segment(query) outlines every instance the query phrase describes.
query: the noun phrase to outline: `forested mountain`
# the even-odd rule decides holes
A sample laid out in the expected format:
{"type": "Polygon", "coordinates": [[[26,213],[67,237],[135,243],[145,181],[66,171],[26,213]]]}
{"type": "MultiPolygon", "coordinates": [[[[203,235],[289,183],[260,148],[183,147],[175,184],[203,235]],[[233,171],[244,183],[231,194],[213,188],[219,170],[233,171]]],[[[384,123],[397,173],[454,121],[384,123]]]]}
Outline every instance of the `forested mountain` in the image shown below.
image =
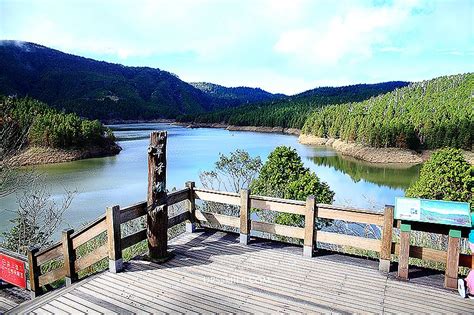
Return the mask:
{"type": "Polygon", "coordinates": [[[104,127],[98,120],[90,121],[92,120],[83,119],[72,113],[66,114],[52,108],[41,102],[27,97],[21,98],[0,96],[0,110],[1,132],[2,133],[1,144],[2,157],[10,152],[14,154],[29,145],[45,147],[62,148],[86,148],[92,146],[99,146],[103,147],[113,145],[115,139],[111,129],[104,127]]]}
{"type": "Polygon", "coordinates": [[[354,141],[376,147],[395,147],[415,149],[432,149],[447,146],[472,150],[474,134],[474,73],[440,77],[427,81],[418,82],[392,92],[369,99],[362,102],[328,106],[314,111],[306,121],[302,132],[322,137],[338,138],[348,141],[354,141]]]}
{"type": "Polygon", "coordinates": [[[310,112],[325,105],[361,101],[377,95],[392,91],[397,88],[405,86],[409,84],[408,82],[395,81],[375,84],[362,84],[340,87],[321,87],[275,101],[270,101],[251,104],[229,109],[215,111],[215,112],[193,115],[187,115],[179,117],[181,121],[201,123],[225,123],[233,125],[248,126],[258,126],[302,128],[310,112]]]}
{"type": "Polygon", "coordinates": [[[273,94],[263,90],[259,88],[241,87],[226,87],[219,85],[211,83],[203,82],[192,82],[190,84],[202,91],[212,98],[219,100],[224,100],[228,104],[238,105],[259,102],[281,99],[287,97],[286,95],[282,94],[273,94]]]}
{"type": "Polygon", "coordinates": [[[128,67],[72,55],[32,43],[13,41],[0,41],[0,94],[7,95],[29,96],[44,102],[58,109],[76,113],[80,116],[97,119],[136,119],[171,118],[184,114],[195,114],[250,102],[257,98],[269,97],[273,94],[258,90],[242,88],[228,89],[233,92],[216,96],[204,92],[181,80],[171,73],[157,69],[145,67],[128,67]]]}

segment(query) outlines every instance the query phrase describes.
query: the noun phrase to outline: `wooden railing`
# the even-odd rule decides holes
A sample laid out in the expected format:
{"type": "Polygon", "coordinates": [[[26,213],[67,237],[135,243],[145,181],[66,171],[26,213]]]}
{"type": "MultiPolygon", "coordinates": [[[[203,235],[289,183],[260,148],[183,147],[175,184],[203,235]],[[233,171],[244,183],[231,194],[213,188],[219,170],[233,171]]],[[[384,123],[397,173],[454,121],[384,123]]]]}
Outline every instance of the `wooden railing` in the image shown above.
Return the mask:
{"type": "Polygon", "coordinates": [[[391,263],[394,259],[393,255],[398,257],[398,276],[403,279],[408,279],[408,272],[409,258],[416,258],[426,261],[445,263],[445,288],[455,288],[460,267],[474,268],[474,262],[471,255],[462,254],[459,252],[460,236],[452,234],[453,230],[460,231],[462,236],[466,237],[469,232],[469,228],[464,228],[412,222],[410,226],[412,230],[444,235],[448,236],[448,247],[447,251],[411,245],[409,235],[401,229],[401,240],[394,241],[394,228],[399,229],[405,223],[394,219],[394,206],[386,206],[382,213],[367,210],[323,204],[314,204],[314,198],[310,197],[305,202],[251,195],[248,190],[243,190],[240,194],[195,188],[192,195],[194,199],[232,205],[240,207],[240,218],[221,214],[196,211],[196,219],[201,222],[213,225],[222,225],[240,229],[242,243],[247,244],[249,239],[250,231],[264,232],[276,235],[295,238],[303,240],[304,247],[303,254],[307,256],[312,256],[317,246],[316,242],[350,247],[374,252],[378,254],[380,271],[389,272],[391,263]],[[324,231],[316,231],[314,224],[319,219],[339,220],[354,223],[378,226],[381,230],[381,238],[377,239],[324,231]],[[304,228],[250,220],[250,208],[305,215],[305,223],[304,228]],[[402,239],[408,236],[408,240],[402,239]]]}
{"type": "MultiPolygon", "coordinates": [[[[243,190],[239,193],[234,193],[195,188],[193,182],[188,182],[185,189],[167,194],[167,204],[171,205],[187,200],[186,211],[168,219],[168,229],[187,220],[186,231],[192,232],[198,224],[213,228],[227,226],[239,231],[241,244],[249,244],[251,231],[260,232],[303,240],[303,256],[312,257],[319,243],[323,243],[361,249],[377,253],[379,258],[379,269],[384,272],[388,272],[394,255],[398,256],[399,266],[408,266],[408,257],[431,261],[447,263],[446,279],[457,277],[458,266],[472,267],[472,256],[461,254],[452,248],[451,236],[448,251],[444,251],[409,245],[407,251],[394,241],[394,228],[398,228],[404,223],[393,219],[394,210],[392,206],[388,206],[380,213],[367,210],[342,207],[326,204],[316,204],[314,197],[308,197],[306,201],[291,200],[252,195],[249,190],[243,190]],[[335,220],[378,226],[381,230],[380,239],[316,230],[315,225],[318,219],[335,220]],[[252,208],[300,215],[304,216],[304,227],[291,226],[252,220],[250,214],[252,208]],[[232,205],[240,208],[238,216],[207,212],[196,210],[196,200],[232,205]]],[[[67,286],[78,280],[78,273],[101,260],[108,258],[110,271],[117,272],[122,269],[122,250],[147,239],[147,230],[143,229],[125,237],[121,236],[121,225],[140,217],[147,215],[147,202],[142,202],[123,208],[116,206],[107,208],[105,214],[78,231],[68,230],[63,231],[61,241],[45,249],[31,249],[28,253],[30,288],[34,295],[42,294],[42,287],[64,278],[67,286]],[[92,241],[100,235],[106,235],[107,242],[77,259],[77,251],[80,246],[92,241]],[[51,270],[43,274],[40,267],[52,261],[58,261],[51,270]]],[[[418,223],[411,226],[413,230],[449,235],[450,228],[418,223]]],[[[462,229],[463,236],[467,236],[467,229],[462,229]]],[[[448,281],[444,284],[451,288],[453,284],[448,281]]]]}
{"type": "Polygon", "coordinates": [[[393,207],[387,207],[384,213],[377,213],[372,211],[342,207],[325,204],[315,204],[314,197],[310,197],[305,201],[291,200],[252,195],[247,190],[243,190],[241,194],[194,188],[194,199],[238,206],[241,206],[240,217],[206,212],[196,211],[196,220],[206,224],[228,226],[240,229],[242,243],[247,243],[251,231],[263,232],[271,234],[304,240],[304,256],[312,256],[316,247],[316,242],[346,246],[377,252],[383,252],[383,260],[390,260],[390,254],[392,237],[391,237],[393,222],[393,207]],[[342,234],[334,232],[315,231],[315,221],[318,219],[341,220],[351,222],[375,225],[383,227],[387,218],[389,229],[381,230],[388,236],[382,236],[382,240],[342,234]],[[251,208],[262,210],[268,210],[305,216],[305,228],[251,220],[250,213],[251,208]],[[382,249],[382,242],[388,243],[382,249]]]}
{"type": "MultiPolygon", "coordinates": [[[[140,242],[147,238],[145,228],[122,238],[121,231],[121,225],[147,214],[147,202],[141,202],[124,208],[118,206],[108,207],[106,213],[78,231],[70,229],[62,231],[61,241],[41,250],[34,248],[29,249],[28,256],[30,282],[29,286],[33,297],[42,294],[49,285],[64,278],[67,286],[78,280],[78,273],[105,258],[109,258],[109,269],[113,272],[121,271],[122,265],[122,251],[127,248],[140,242]],[[105,235],[107,239],[104,243],[81,257],[77,258],[78,248],[96,239],[100,235],[105,235]],[[50,265],[46,274],[41,272],[41,266],[50,265]]],[[[190,188],[186,188],[168,194],[168,205],[172,205],[189,199],[190,188]]],[[[189,219],[189,210],[168,219],[168,229],[189,219]]]]}

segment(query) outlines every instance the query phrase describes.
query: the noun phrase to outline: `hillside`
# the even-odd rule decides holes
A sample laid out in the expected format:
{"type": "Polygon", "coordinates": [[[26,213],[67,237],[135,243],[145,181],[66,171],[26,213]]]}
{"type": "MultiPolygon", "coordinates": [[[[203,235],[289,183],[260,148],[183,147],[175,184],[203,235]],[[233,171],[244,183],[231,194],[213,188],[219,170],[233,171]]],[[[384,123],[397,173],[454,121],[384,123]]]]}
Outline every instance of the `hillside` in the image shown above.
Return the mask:
{"type": "Polygon", "coordinates": [[[217,100],[223,100],[229,104],[237,105],[260,102],[268,101],[285,98],[287,96],[283,94],[273,94],[263,90],[259,88],[241,87],[226,87],[216,84],[204,82],[191,82],[190,84],[196,88],[200,90],[210,97],[217,100]]]}
{"type": "MultiPolygon", "coordinates": [[[[249,102],[255,99],[271,98],[272,94],[257,89],[243,88],[228,89],[233,92],[217,96],[204,92],[181,80],[173,74],[159,69],[144,67],[128,67],[81,57],[68,54],[36,44],[16,41],[0,41],[0,94],[7,95],[29,96],[44,102],[58,109],[76,113],[84,117],[103,120],[112,119],[133,119],[172,118],[184,114],[196,114],[249,102]]],[[[223,87],[219,90],[227,89],[223,87]]]]}
{"type": "Polygon", "coordinates": [[[39,101],[29,98],[17,98],[0,96],[1,141],[0,157],[2,161],[6,160],[21,165],[42,164],[42,162],[58,162],[83,158],[118,154],[121,149],[115,142],[115,138],[111,130],[102,125],[97,119],[93,121],[81,118],[72,113],[67,114],[54,109],[39,101]],[[31,155],[31,149],[36,153],[31,155]]]}
{"type": "Polygon", "coordinates": [[[373,147],[393,147],[419,150],[424,149],[433,149],[447,146],[472,150],[474,127],[474,73],[440,77],[432,80],[414,83],[389,93],[360,102],[329,106],[316,110],[309,116],[304,125],[303,133],[324,138],[338,138],[345,141],[352,141],[373,147]]]}
{"type": "Polygon", "coordinates": [[[322,87],[311,90],[289,97],[277,100],[256,103],[228,109],[220,110],[213,112],[194,115],[187,115],[179,117],[179,120],[184,122],[205,123],[221,123],[240,126],[262,126],[273,127],[296,128],[301,129],[306,119],[310,112],[320,107],[330,104],[337,104],[364,100],[374,96],[388,92],[400,87],[408,85],[408,82],[397,82],[399,81],[374,84],[363,84],[341,87],[322,87]]]}

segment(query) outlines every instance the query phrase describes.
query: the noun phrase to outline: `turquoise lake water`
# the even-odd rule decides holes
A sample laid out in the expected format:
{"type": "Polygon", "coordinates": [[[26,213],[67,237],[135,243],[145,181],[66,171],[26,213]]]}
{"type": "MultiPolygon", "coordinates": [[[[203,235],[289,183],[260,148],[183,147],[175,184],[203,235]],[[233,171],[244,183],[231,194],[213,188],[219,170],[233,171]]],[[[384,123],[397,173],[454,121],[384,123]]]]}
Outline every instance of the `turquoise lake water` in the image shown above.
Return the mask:
{"type": "MultiPolygon", "coordinates": [[[[412,181],[418,177],[420,166],[405,167],[383,166],[371,164],[340,156],[333,150],[322,147],[313,147],[299,144],[296,136],[280,134],[259,133],[206,128],[191,129],[167,124],[157,123],[153,124],[139,124],[111,125],[123,150],[118,156],[99,158],[41,166],[37,170],[44,174],[47,184],[50,188],[54,199],[59,200],[65,189],[77,190],[77,194],[66,214],[64,226],[77,227],[103,213],[106,206],[117,204],[123,206],[145,200],[147,183],[147,149],[149,141],[149,135],[152,130],[168,130],[167,158],[168,162],[167,179],[168,189],[184,187],[185,181],[196,181],[196,186],[200,186],[199,172],[212,169],[221,152],[226,154],[237,149],[247,150],[252,156],[259,156],[265,161],[269,153],[277,146],[284,145],[295,148],[303,159],[305,165],[311,169],[335,191],[335,204],[348,205],[361,208],[382,209],[385,204],[394,204],[396,196],[404,196],[404,191],[412,181]]],[[[14,215],[11,210],[15,209],[17,201],[16,196],[12,195],[1,199],[1,214],[0,232],[10,227],[9,219],[14,215]]]]}

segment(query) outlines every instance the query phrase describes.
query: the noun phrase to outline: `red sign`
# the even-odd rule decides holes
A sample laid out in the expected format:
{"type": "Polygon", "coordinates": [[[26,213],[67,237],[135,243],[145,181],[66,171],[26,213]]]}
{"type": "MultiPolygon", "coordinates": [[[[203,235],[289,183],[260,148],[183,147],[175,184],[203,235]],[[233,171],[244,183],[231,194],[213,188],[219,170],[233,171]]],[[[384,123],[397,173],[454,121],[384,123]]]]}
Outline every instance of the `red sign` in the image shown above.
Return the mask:
{"type": "Polygon", "coordinates": [[[4,254],[0,253],[0,279],[4,281],[14,285],[22,288],[26,288],[26,282],[25,263],[18,259],[8,256],[4,254]]]}

